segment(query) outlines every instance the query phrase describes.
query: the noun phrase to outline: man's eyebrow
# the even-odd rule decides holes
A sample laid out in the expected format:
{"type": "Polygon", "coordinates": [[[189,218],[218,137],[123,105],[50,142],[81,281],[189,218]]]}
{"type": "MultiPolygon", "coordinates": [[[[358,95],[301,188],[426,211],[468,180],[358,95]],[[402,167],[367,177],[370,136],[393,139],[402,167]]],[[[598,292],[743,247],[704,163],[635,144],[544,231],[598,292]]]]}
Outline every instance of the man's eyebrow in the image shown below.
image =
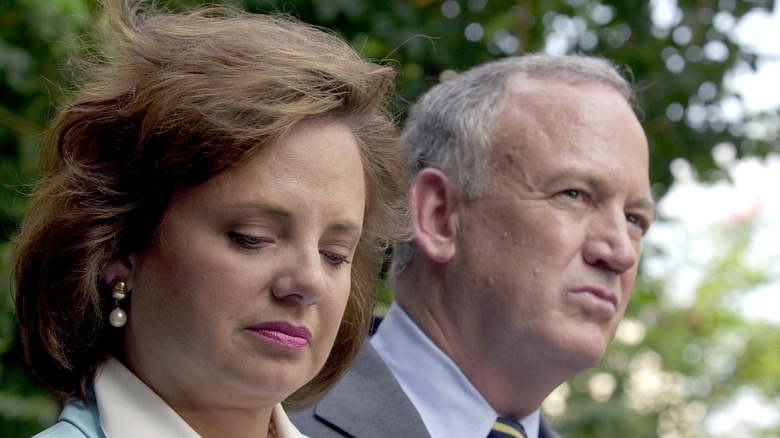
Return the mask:
{"type": "Polygon", "coordinates": [[[657,210],[657,203],[651,198],[647,197],[643,197],[631,203],[630,205],[635,208],[646,209],[654,212],[654,217],[657,210]]]}

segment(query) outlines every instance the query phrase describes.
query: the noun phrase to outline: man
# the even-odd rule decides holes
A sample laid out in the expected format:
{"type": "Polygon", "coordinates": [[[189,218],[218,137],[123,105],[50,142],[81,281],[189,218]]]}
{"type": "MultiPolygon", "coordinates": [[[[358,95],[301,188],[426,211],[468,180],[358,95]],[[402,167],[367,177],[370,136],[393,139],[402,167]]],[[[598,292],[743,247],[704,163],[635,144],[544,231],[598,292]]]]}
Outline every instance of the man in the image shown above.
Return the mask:
{"type": "Polygon", "coordinates": [[[607,60],[580,56],[527,55],[486,63],[432,88],[412,109],[402,137],[413,147],[421,165],[411,186],[415,240],[395,248],[391,272],[396,300],[353,369],[328,397],[308,411],[292,416],[302,432],[317,437],[487,437],[497,419],[517,420],[525,431],[500,436],[558,437],[539,413],[540,404],[560,383],[600,361],[622,318],[636,278],[642,238],[655,215],[648,177],[648,143],[630,104],[634,98],[632,87],[607,60]]]}

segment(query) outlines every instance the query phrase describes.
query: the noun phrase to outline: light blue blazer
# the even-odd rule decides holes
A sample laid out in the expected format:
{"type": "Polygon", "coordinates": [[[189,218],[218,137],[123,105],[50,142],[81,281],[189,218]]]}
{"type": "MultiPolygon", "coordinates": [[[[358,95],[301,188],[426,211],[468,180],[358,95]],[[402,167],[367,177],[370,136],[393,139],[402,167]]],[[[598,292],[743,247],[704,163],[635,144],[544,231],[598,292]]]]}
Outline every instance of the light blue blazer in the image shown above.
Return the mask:
{"type": "Polygon", "coordinates": [[[99,422],[99,414],[96,400],[90,399],[89,406],[85,406],[79,399],[71,398],[65,406],[59,418],[58,423],[38,434],[33,438],[49,437],[56,438],[105,438],[99,422]]]}
{"type": "MultiPolygon", "coordinates": [[[[56,424],[33,437],[34,438],[106,438],[100,425],[99,418],[99,413],[96,400],[94,398],[89,400],[89,406],[87,407],[79,400],[75,398],[71,398],[66,404],[56,424]]],[[[301,434],[301,438],[309,438],[305,435],[301,434]]]]}

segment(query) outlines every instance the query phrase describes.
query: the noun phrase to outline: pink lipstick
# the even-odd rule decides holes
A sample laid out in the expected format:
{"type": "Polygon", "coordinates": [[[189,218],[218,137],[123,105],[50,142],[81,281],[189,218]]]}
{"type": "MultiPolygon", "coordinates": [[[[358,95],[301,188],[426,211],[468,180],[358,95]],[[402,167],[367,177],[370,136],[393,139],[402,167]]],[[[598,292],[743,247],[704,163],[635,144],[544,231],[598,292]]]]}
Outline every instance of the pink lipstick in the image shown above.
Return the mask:
{"type": "Polygon", "coordinates": [[[282,347],[289,349],[298,350],[307,347],[312,337],[311,333],[308,329],[290,324],[286,322],[275,321],[259,324],[249,327],[249,329],[282,347]]]}

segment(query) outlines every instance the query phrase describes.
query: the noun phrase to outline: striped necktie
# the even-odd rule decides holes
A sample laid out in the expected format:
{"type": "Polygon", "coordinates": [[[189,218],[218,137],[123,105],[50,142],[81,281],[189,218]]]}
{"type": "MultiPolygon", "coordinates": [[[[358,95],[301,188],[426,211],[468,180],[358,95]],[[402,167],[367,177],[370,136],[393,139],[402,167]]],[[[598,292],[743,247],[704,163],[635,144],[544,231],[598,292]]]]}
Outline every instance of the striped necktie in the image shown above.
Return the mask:
{"type": "Polygon", "coordinates": [[[527,436],[522,425],[514,419],[506,417],[499,417],[493,426],[487,438],[527,438],[527,436]]]}

